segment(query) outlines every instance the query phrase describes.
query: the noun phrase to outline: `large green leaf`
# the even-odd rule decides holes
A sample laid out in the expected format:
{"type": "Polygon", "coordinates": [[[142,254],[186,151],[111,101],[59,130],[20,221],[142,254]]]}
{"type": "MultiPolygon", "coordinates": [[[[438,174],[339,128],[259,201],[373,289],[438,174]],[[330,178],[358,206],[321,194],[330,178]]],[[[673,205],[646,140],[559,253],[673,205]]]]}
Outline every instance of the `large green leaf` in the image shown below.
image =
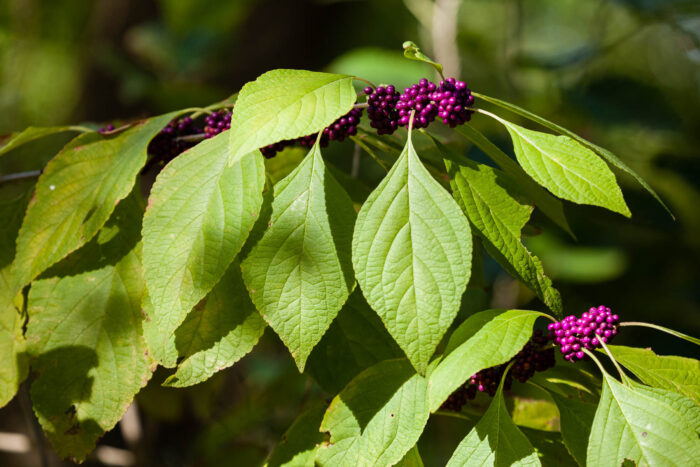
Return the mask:
{"type": "Polygon", "coordinates": [[[319,343],[314,349],[307,362],[306,370],[319,384],[323,389],[332,394],[336,394],[359,373],[382,360],[399,358],[405,355],[388,333],[385,327],[377,315],[366,302],[358,288],[351,295],[319,343]]]}
{"type": "Polygon", "coordinates": [[[11,281],[11,264],[15,250],[15,239],[20,227],[23,215],[29,200],[33,183],[26,181],[21,183],[23,191],[20,187],[19,193],[11,197],[8,189],[0,189],[0,218],[2,222],[0,226],[0,355],[4,356],[0,360],[0,407],[4,406],[13,398],[21,383],[27,375],[28,363],[25,352],[25,343],[22,329],[24,322],[24,317],[19,313],[14,300],[11,281]]]}
{"type": "Polygon", "coordinates": [[[455,330],[447,344],[445,352],[434,371],[430,375],[430,408],[432,413],[438,409],[447,398],[452,393],[470,377],[482,369],[505,363],[522,349],[532,335],[532,330],[535,320],[544,314],[535,311],[494,309],[481,312],[471,316],[455,330]]]}
{"type": "Polygon", "coordinates": [[[503,397],[501,384],[486,412],[477,424],[463,440],[456,449],[447,466],[452,467],[468,465],[491,466],[509,466],[513,465],[526,466],[541,466],[537,453],[527,438],[514,423],[509,414],[503,397]]]}
{"type": "Polygon", "coordinates": [[[700,362],[695,359],[673,356],[658,356],[650,349],[645,349],[621,346],[607,346],[616,360],[631,371],[645,383],[652,386],[677,392],[691,398],[700,406],[700,362]]]}
{"type": "Polygon", "coordinates": [[[605,163],[596,153],[569,137],[563,135],[557,136],[523,128],[494,115],[490,114],[505,126],[512,138],[515,154],[521,166],[533,179],[559,197],[580,204],[588,204],[603,207],[630,217],[631,215],[613,173],[605,163]]]}
{"type": "Polygon", "coordinates": [[[587,440],[589,437],[596,410],[596,406],[594,404],[582,402],[562,396],[552,391],[551,396],[558,408],[560,417],[561,431],[562,438],[567,448],[580,466],[586,467],[586,458],[587,444],[582,440],[587,440]]]}
{"type": "Polygon", "coordinates": [[[241,90],[233,112],[230,133],[230,162],[252,151],[273,143],[319,132],[338,118],[350,111],[356,98],[351,76],[314,72],[302,70],[278,69],[265,73],[252,82],[247,83],[241,90]]]}
{"type": "Polygon", "coordinates": [[[31,127],[31,126],[14,135],[2,146],[0,146],[0,156],[20,146],[33,141],[59,133],[68,132],[85,132],[90,130],[86,128],[77,126],[40,127],[31,127]]]}
{"type": "Polygon", "coordinates": [[[359,467],[395,465],[414,446],[421,434],[429,416],[427,393],[428,388],[427,381],[415,372],[410,363],[404,359],[383,361],[364,371],[349,383],[338,396],[334,398],[324,417],[320,430],[330,432],[330,442],[323,444],[318,451],[316,461],[320,466],[354,465],[359,467]]]}
{"type": "Polygon", "coordinates": [[[347,299],[355,284],[351,260],[351,238],[355,217],[352,201],[325,166],[317,143],[295,170],[275,185],[270,226],[242,263],[243,277],[252,299],[259,311],[289,349],[300,371],[303,371],[307,359],[313,348],[320,340],[347,299]]]}
{"type": "Polygon", "coordinates": [[[298,416],[271,453],[265,465],[267,467],[314,467],[316,453],[320,444],[326,440],[326,436],[319,431],[325,410],[324,404],[314,403],[298,416]]]}
{"type": "Polygon", "coordinates": [[[695,465],[700,457],[700,445],[697,432],[700,428],[698,417],[683,400],[688,401],[692,407],[694,402],[677,394],[657,389],[652,390],[639,386],[630,387],[622,385],[605,372],[602,394],[591,429],[587,453],[587,465],[618,467],[626,458],[640,465],[673,465],[684,466],[695,465]]]}
{"type": "Polygon", "coordinates": [[[468,222],[456,202],[427,171],[416,154],[410,136],[401,155],[388,174],[371,194],[359,212],[353,239],[353,262],[358,282],[368,302],[379,315],[387,328],[419,373],[424,373],[436,347],[457,313],[471,272],[471,234],[468,222]]]}
{"type": "Polygon", "coordinates": [[[227,135],[223,134],[204,141],[174,160],[163,169],[152,189],[143,225],[144,257],[144,270],[151,306],[147,307],[149,319],[146,335],[152,353],[164,366],[174,366],[178,355],[175,346],[174,333],[190,311],[219,281],[244,244],[260,212],[264,182],[264,166],[262,157],[257,150],[241,158],[232,166],[227,166],[228,146],[227,135]]]}
{"type": "Polygon", "coordinates": [[[521,231],[531,215],[531,208],[511,178],[504,173],[485,165],[463,160],[458,162],[446,159],[445,163],[449,175],[454,197],[484,241],[484,246],[491,256],[508,271],[523,282],[554,312],[561,315],[562,309],[561,297],[545,274],[540,260],[529,252],[521,240],[521,231]]]}
{"type": "Polygon", "coordinates": [[[572,232],[565,215],[563,203],[539,185],[512,159],[493,143],[482,133],[469,124],[458,126],[455,130],[473,143],[486,154],[507,174],[516,182],[518,186],[534,203],[537,208],[561,228],[573,236],[572,232]]]}
{"type": "Polygon", "coordinates": [[[13,290],[18,291],[43,271],[90,240],[109,218],[116,205],[130,193],[139,172],[146,161],[148,142],[178,113],[174,112],[149,119],[113,137],[105,138],[94,132],[78,136],[47,164],[37,183],[35,195],[31,201],[17,239],[17,252],[13,266],[13,290]]]}
{"type": "MultiPolygon", "coordinates": [[[[16,240],[27,206],[34,191],[37,179],[26,178],[0,184],[0,246],[0,355],[4,355],[0,362],[0,408],[8,403],[16,393],[21,382],[26,378],[28,371],[28,362],[23,327],[26,316],[21,312],[24,306],[24,296],[15,293],[11,265],[15,254],[16,240]]],[[[48,130],[45,137],[33,138],[43,132],[28,131],[9,147],[2,147],[10,152],[0,159],[0,174],[40,170],[73,136],[70,132],[56,133],[48,130]]]]}
{"type": "Polygon", "coordinates": [[[34,282],[30,290],[28,313],[30,317],[27,330],[28,350],[33,359],[32,367],[38,376],[31,386],[31,396],[37,417],[57,453],[81,461],[94,447],[97,440],[120,420],[134,396],[149,380],[153,367],[141,331],[142,316],[140,302],[144,287],[139,252],[138,236],[142,211],[132,196],[121,203],[108,223],[95,239],[47,273],[47,277],[34,282]],[[66,274],[62,276],[50,275],[64,269],[66,274]]]}
{"type": "Polygon", "coordinates": [[[472,92],[475,97],[485,100],[508,110],[531,120],[559,133],[567,136],[592,149],[605,158],[609,163],[631,175],[641,185],[664,207],[671,217],[674,217],[670,210],[651,186],[639,175],[613,153],[584,139],[575,133],[561,126],[528,111],[520,107],[510,103],[478,93],[472,92]]]}
{"type": "Polygon", "coordinates": [[[266,324],[255,308],[250,299],[241,276],[239,262],[235,260],[220,281],[203,302],[192,311],[175,333],[175,342],[179,355],[187,357],[178,364],[176,373],[167,379],[163,385],[175,387],[189,386],[204,381],[215,373],[232,365],[253,349],[265,330],[266,324]]]}

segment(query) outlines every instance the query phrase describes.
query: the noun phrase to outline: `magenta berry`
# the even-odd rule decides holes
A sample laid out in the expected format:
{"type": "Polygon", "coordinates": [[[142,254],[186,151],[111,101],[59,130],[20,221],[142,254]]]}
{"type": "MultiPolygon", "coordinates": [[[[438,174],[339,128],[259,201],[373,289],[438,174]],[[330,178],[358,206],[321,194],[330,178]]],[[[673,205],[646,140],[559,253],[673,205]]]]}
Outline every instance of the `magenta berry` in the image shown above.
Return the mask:
{"type": "Polygon", "coordinates": [[[433,102],[431,97],[438,87],[434,84],[423,77],[419,82],[405,89],[396,106],[399,117],[398,125],[408,127],[411,113],[415,110],[413,128],[425,128],[435,119],[438,114],[439,109],[435,102],[433,102]]]}
{"type": "MultiPolygon", "coordinates": [[[[323,131],[320,142],[320,147],[326,147],[330,141],[342,141],[346,138],[357,134],[357,126],[362,115],[362,109],[354,108],[346,114],[336,120],[323,131]]],[[[318,134],[314,134],[305,136],[292,140],[286,140],[266,146],[260,149],[264,157],[269,158],[274,157],[276,153],[281,151],[287,147],[297,143],[304,147],[310,148],[315,144],[318,134]]]]}
{"type": "Polygon", "coordinates": [[[151,141],[148,147],[148,153],[159,162],[166,163],[184,151],[194,146],[197,142],[189,142],[178,139],[179,137],[201,133],[201,129],[198,128],[190,117],[185,117],[181,119],[175,119],[168,123],[151,141]]]}
{"type": "Polygon", "coordinates": [[[431,94],[431,98],[436,104],[437,108],[436,113],[442,119],[443,123],[453,127],[463,124],[469,121],[473,112],[470,108],[474,102],[474,97],[464,81],[458,81],[453,78],[449,78],[440,82],[439,88],[431,94]]]}
{"type": "Polygon", "coordinates": [[[367,111],[370,121],[370,126],[377,130],[377,134],[381,135],[386,134],[391,134],[399,127],[399,114],[396,107],[401,95],[395,90],[394,86],[390,85],[386,87],[380,86],[375,89],[368,87],[363,91],[368,95],[367,104],[368,104],[367,111]]]}
{"type": "Polygon", "coordinates": [[[588,312],[584,312],[580,318],[573,315],[568,316],[559,322],[548,324],[549,337],[559,346],[564,358],[569,361],[583,360],[586,356],[583,349],[592,350],[602,346],[601,342],[606,344],[610,342],[617,333],[617,326],[619,322],[619,316],[611,312],[610,308],[602,306],[590,308],[588,312]]]}
{"type": "Polygon", "coordinates": [[[227,112],[222,110],[212,113],[205,118],[205,123],[204,132],[206,138],[211,138],[224,131],[230,129],[232,112],[227,112]]]}

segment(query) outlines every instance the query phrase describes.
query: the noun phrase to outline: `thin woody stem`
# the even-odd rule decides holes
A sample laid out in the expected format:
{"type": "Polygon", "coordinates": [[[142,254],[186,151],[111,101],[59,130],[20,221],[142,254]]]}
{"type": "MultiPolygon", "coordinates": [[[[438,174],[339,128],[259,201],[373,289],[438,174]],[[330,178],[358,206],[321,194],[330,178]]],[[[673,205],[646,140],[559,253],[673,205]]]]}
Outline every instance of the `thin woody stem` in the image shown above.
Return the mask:
{"type": "Polygon", "coordinates": [[[42,172],[41,170],[35,170],[31,171],[21,172],[0,176],[0,184],[14,181],[18,181],[28,179],[36,178],[40,176],[42,172]]]}

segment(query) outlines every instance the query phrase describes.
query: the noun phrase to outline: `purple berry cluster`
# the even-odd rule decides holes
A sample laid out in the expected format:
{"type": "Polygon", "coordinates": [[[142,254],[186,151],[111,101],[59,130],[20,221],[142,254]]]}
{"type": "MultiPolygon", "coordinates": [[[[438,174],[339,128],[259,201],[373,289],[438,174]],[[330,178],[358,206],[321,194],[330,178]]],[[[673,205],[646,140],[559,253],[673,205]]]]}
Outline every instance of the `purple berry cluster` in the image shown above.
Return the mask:
{"type": "Polygon", "coordinates": [[[474,102],[474,98],[465,82],[451,78],[441,81],[439,86],[423,77],[418,83],[404,89],[404,93],[400,94],[391,86],[380,86],[375,89],[368,87],[363,90],[368,97],[367,101],[371,127],[376,129],[378,134],[392,134],[399,126],[408,127],[411,113],[415,111],[413,127],[418,128],[426,128],[437,116],[446,124],[453,127],[469,121],[473,112],[470,108],[474,102]]]}
{"type": "MultiPolygon", "coordinates": [[[[346,138],[357,134],[357,126],[362,115],[362,109],[358,108],[353,108],[349,112],[333,122],[331,125],[324,129],[321,135],[320,146],[325,148],[330,141],[342,141],[346,138]]],[[[288,146],[299,144],[304,147],[312,147],[315,143],[319,133],[305,136],[291,140],[282,141],[263,147],[260,150],[264,157],[269,158],[274,157],[276,153],[281,151],[288,146]]]]}
{"type": "Polygon", "coordinates": [[[368,113],[371,127],[377,130],[377,134],[382,135],[387,134],[391,134],[399,127],[399,114],[396,108],[399,102],[400,95],[392,84],[386,87],[380,86],[375,89],[369,86],[364,89],[364,93],[367,95],[368,113]]]}
{"type": "Polygon", "coordinates": [[[230,129],[232,112],[221,110],[208,115],[205,119],[205,125],[204,130],[205,138],[211,138],[226,130],[230,129]]]}
{"type": "Polygon", "coordinates": [[[166,163],[184,151],[194,146],[197,142],[184,141],[178,138],[183,136],[201,134],[201,129],[196,126],[191,117],[185,117],[181,119],[175,119],[168,123],[151,141],[148,147],[148,152],[154,159],[161,163],[166,163]]]}
{"type": "Polygon", "coordinates": [[[268,159],[274,157],[277,153],[282,151],[289,145],[290,145],[288,141],[281,141],[276,143],[260,148],[260,150],[263,156],[268,159]]]}
{"type": "Polygon", "coordinates": [[[407,127],[409,123],[411,113],[414,109],[416,111],[413,124],[414,128],[425,128],[435,119],[438,114],[438,107],[433,101],[433,95],[437,88],[435,84],[423,78],[418,83],[406,88],[401,96],[399,102],[395,105],[399,115],[399,125],[407,127]]]}
{"type": "Polygon", "coordinates": [[[115,130],[115,126],[112,124],[108,124],[107,126],[100,128],[97,131],[102,134],[108,133],[113,131],[115,130]]]}
{"type": "Polygon", "coordinates": [[[536,330],[529,342],[509,361],[501,365],[484,369],[471,376],[469,380],[456,391],[451,394],[442,406],[446,410],[460,411],[467,401],[476,398],[477,391],[486,393],[493,397],[496,392],[505,371],[509,364],[513,362],[509,372],[505,377],[504,386],[506,390],[511,388],[513,379],[523,383],[533,376],[535,372],[547,370],[555,365],[555,355],[554,348],[549,345],[549,337],[544,335],[541,330],[536,330]]]}
{"type": "Polygon", "coordinates": [[[572,362],[586,358],[583,349],[592,350],[602,346],[601,341],[606,344],[610,342],[617,333],[617,325],[619,321],[619,316],[612,313],[610,308],[602,305],[598,307],[592,307],[578,318],[574,315],[568,316],[559,322],[548,324],[550,338],[559,346],[564,359],[572,362]]]}
{"type": "Polygon", "coordinates": [[[440,82],[439,89],[432,93],[431,97],[437,106],[437,115],[442,119],[443,123],[449,125],[451,128],[469,121],[473,112],[469,108],[474,104],[474,97],[464,81],[458,81],[453,78],[449,78],[440,82]]]}

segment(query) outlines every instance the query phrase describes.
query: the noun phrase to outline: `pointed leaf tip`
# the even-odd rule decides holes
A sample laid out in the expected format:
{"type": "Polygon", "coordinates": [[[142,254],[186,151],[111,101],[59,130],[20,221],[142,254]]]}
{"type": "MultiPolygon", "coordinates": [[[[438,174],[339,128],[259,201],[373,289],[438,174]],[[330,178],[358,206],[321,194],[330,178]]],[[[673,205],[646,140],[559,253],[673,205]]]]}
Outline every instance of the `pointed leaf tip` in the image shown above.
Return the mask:
{"type": "Polygon", "coordinates": [[[409,140],[401,155],[385,178],[371,194],[359,212],[353,239],[353,262],[358,282],[369,304],[379,315],[389,331],[417,370],[423,375],[437,345],[456,315],[471,272],[472,243],[469,225],[460,208],[450,195],[430,174],[421,162],[409,140]]]}

